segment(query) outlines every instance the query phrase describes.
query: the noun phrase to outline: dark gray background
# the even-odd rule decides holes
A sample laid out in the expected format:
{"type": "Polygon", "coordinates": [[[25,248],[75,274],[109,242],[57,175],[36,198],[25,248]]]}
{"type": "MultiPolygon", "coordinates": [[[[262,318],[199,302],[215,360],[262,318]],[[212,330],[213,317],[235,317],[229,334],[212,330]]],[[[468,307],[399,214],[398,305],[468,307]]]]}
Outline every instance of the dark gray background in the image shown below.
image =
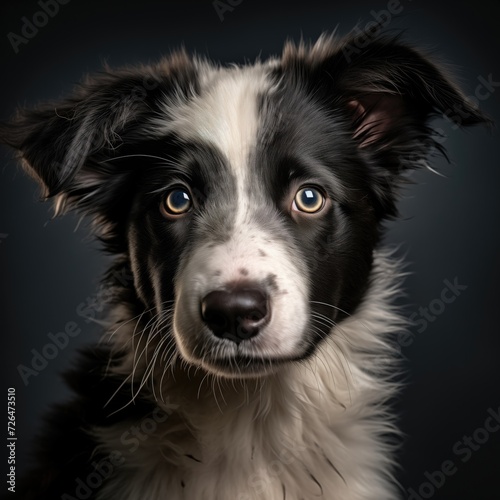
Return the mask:
{"type": "MultiPolygon", "coordinates": [[[[388,243],[400,244],[412,274],[406,279],[408,317],[440,296],[446,279],[468,286],[426,329],[412,328],[411,345],[401,347],[405,359],[405,387],[395,404],[406,438],[399,457],[401,468],[397,475],[408,497],[408,487],[417,490],[428,480],[425,475],[440,469],[445,461],[452,460],[457,470],[440,488],[423,488],[421,498],[450,499],[499,499],[500,432],[475,435],[484,441],[465,463],[452,451],[456,443],[485,425],[489,409],[500,411],[499,327],[497,322],[500,271],[498,218],[500,214],[498,135],[480,128],[466,131],[452,130],[444,119],[435,124],[446,132],[446,146],[455,165],[439,160],[433,163],[447,178],[423,171],[412,177],[418,183],[408,188],[402,204],[403,219],[389,226],[388,243]]],[[[30,105],[66,94],[85,72],[100,70],[103,61],[116,65],[152,61],[181,45],[217,60],[242,62],[279,53],[286,37],[309,39],[337,27],[342,34],[359,22],[362,27],[374,18],[371,12],[387,9],[387,0],[320,2],[266,2],[243,0],[220,20],[212,1],[172,3],[167,1],[105,2],[98,4],[81,0],[72,0],[15,54],[7,38],[8,32],[20,33],[23,15],[31,20],[41,6],[31,1],[2,4],[0,18],[1,79],[0,120],[10,117],[17,105],[30,105]]],[[[71,365],[75,348],[96,338],[99,327],[77,315],[78,305],[95,295],[105,259],[74,216],[53,220],[49,204],[37,204],[38,189],[18,168],[4,149],[0,150],[0,264],[3,347],[2,351],[3,391],[12,386],[17,389],[18,448],[19,468],[24,468],[29,443],[48,404],[69,395],[58,377],[61,370],[71,365]],[[31,365],[31,349],[40,349],[48,342],[47,333],[61,331],[68,321],[75,321],[83,332],[25,387],[17,371],[18,364],[31,365]]],[[[498,24],[500,20],[499,1],[449,2],[402,0],[403,12],[389,24],[388,29],[404,29],[406,38],[451,62],[467,94],[473,95],[480,76],[500,81],[498,24]]],[[[499,122],[500,85],[480,106],[499,122]]]]}

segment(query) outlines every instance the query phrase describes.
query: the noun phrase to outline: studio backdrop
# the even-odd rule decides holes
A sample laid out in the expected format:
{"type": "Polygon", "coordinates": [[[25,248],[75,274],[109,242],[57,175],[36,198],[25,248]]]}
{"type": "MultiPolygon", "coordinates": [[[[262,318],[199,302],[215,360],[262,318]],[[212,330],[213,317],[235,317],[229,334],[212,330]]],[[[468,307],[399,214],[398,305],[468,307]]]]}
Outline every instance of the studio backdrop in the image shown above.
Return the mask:
{"type": "MultiPolygon", "coordinates": [[[[397,299],[411,323],[409,331],[396,339],[402,357],[401,390],[393,404],[403,436],[398,457],[397,477],[405,499],[495,500],[499,498],[498,473],[500,466],[500,332],[498,325],[500,266],[500,176],[498,132],[479,127],[463,131],[444,116],[433,122],[450,157],[431,158],[432,171],[426,168],[410,176],[400,206],[403,219],[387,225],[386,243],[407,260],[406,295],[397,299]]],[[[20,2],[4,2],[0,8],[0,37],[1,69],[0,120],[8,120],[18,108],[65,96],[85,74],[99,71],[104,65],[115,66],[152,62],[180,47],[223,63],[240,63],[279,54],[286,40],[315,40],[324,32],[337,31],[341,34],[379,24],[448,65],[470,100],[496,121],[500,121],[499,3],[492,0],[441,2],[423,0],[285,1],[236,0],[198,1],[133,1],[32,0],[20,2]]],[[[108,260],[89,235],[87,222],[73,215],[54,219],[51,203],[39,203],[40,193],[36,183],[19,168],[11,151],[0,149],[0,253],[2,389],[4,397],[4,440],[8,437],[6,400],[13,388],[16,396],[15,459],[18,474],[27,469],[31,442],[49,405],[72,397],[60,376],[70,366],[79,347],[97,341],[103,289],[98,282],[108,260]]],[[[0,456],[5,478],[8,470],[9,447],[0,456]]]]}

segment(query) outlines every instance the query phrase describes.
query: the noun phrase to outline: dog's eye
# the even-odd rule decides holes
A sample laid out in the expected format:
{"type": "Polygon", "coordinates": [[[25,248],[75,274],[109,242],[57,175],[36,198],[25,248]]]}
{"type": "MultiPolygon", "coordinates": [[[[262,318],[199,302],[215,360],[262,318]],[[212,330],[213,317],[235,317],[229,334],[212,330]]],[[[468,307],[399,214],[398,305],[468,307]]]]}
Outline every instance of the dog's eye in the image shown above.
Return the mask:
{"type": "Polygon", "coordinates": [[[325,203],[325,198],[323,194],[317,188],[313,187],[303,187],[297,191],[293,202],[292,209],[298,211],[310,214],[318,212],[324,207],[325,203]]]}
{"type": "Polygon", "coordinates": [[[183,215],[191,209],[192,205],[192,201],[191,196],[189,192],[186,188],[182,187],[176,187],[167,192],[161,205],[161,209],[163,214],[167,216],[176,216],[183,215]]]}

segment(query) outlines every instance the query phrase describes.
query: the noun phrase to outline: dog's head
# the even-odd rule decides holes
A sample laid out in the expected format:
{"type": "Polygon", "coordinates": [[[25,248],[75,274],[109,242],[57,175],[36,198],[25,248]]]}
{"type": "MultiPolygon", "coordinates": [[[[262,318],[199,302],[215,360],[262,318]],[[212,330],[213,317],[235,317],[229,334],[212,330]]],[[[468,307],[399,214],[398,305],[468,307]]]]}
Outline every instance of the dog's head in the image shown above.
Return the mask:
{"type": "Polygon", "coordinates": [[[36,111],[22,111],[13,123],[0,129],[1,141],[19,149],[27,169],[39,178],[48,196],[55,198],[57,212],[75,208],[90,216],[108,250],[126,256],[133,274],[135,292],[144,309],[162,320],[155,322],[157,338],[173,337],[182,358],[213,373],[232,375],[257,375],[282,362],[306,358],[337,323],[355,310],[368,286],[374,248],[378,242],[381,222],[396,214],[395,204],[402,173],[423,163],[430,150],[437,147],[427,122],[434,114],[443,114],[463,126],[487,121],[439,68],[418,52],[390,38],[370,39],[361,50],[354,36],[341,40],[325,36],[312,46],[287,44],[282,57],[242,67],[219,67],[179,52],[155,65],[110,72],[86,80],[71,98],[36,111]]]}

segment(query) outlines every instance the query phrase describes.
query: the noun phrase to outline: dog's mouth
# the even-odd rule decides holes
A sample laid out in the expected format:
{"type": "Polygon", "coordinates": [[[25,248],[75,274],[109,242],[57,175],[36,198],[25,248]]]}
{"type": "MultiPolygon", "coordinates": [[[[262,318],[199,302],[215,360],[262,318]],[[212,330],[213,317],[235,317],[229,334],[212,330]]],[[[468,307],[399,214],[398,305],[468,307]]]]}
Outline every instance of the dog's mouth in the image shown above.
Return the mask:
{"type": "Polygon", "coordinates": [[[261,357],[238,354],[231,357],[213,357],[205,356],[201,362],[203,368],[210,372],[232,378],[245,378],[260,377],[272,374],[287,364],[295,360],[291,358],[281,357],[261,357]]]}
{"type": "MultiPolygon", "coordinates": [[[[283,345],[273,338],[272,333],[265,330],[258,336],[242,339],[240,334],[237,341],[229,336],[222,338],[216,338],[208,327],[202,326],[198,323],[196,328],[192,323],[192,329],[185,330],[174,329],[178,347],[181,355],[189,364],[200,367],[210,373],[231,378],[244,378],[261,377],[275,373],[285,365],[301,359],[305,355],[306,343],[301,341],[292,349],[288,346],[283,345]]],[[[303,338],[302,334],[296,336],[303,338]]]]}
{"type": "Polygon", "coordinates": [[[206,328],[202,328],[198,337],[201,341],[191,343],[181,341],[179,347],[182,357],[191,364],[201,367],[208,372],[232,378],[244,378],[265,376],[274,373],[282,366],[295,360],[297,356],[286,353],[280,354],[279,350],[272,350],[266,349],[261,338],[256,338],[235,342],[229,338],[219,339],[214,338],[206,328]]]}
{"type": "Polygon", "coordinates": [[[218,359],[212,360],[212,364],[218,373],[231,377],[258,377],[271,374],[277,370],[279,366],[283,364],[286,360],[277,360],[239,357],[232,360],[218,359]]]}

